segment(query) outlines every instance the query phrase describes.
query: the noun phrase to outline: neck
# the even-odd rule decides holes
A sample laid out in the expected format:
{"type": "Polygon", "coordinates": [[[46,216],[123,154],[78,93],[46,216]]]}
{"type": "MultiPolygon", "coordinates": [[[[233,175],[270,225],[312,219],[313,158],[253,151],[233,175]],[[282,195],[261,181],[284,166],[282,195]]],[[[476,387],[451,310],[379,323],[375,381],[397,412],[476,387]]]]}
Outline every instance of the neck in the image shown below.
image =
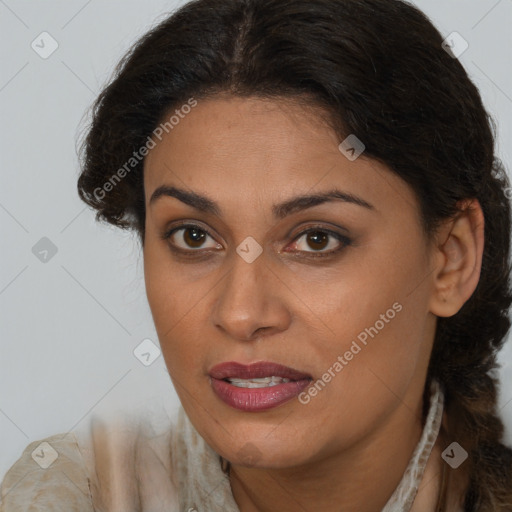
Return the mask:
{"type": "Polygon", "coordinates": [[[367,436],[349,449],[341,450],[299,467],[276,469],[249,468],[235,465],[231,467],[231,484],[233,495],[241,512],[270,512],[279,510],[298,509],[323,511],[342,510],[346,512],[374,512],[383,508],[402,478],[414,450],[420,439],[423,429],[422,406],[422,396],[418,396],[415,412],[402,403],[381,423],[367,436]]]}

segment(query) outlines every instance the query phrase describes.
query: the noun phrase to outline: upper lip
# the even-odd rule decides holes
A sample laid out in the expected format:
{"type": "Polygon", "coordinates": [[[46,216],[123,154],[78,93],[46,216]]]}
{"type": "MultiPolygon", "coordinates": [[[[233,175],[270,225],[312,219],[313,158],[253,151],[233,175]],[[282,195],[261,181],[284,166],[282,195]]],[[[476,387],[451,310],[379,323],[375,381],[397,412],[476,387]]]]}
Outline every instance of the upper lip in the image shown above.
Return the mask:
{"type": "Polygon", "coordinates": [[[214,378],[220,380],[230,378],[239,378],[244,379],[261,378],[275,376],[289,379],[294,381],[306,379],[311,379],[310,375],[301,372],[295,369],[276,363],[265,361],[256,362],[248,365],[232,361],[218,364],[211,368],[209,375],[214,378]]]}

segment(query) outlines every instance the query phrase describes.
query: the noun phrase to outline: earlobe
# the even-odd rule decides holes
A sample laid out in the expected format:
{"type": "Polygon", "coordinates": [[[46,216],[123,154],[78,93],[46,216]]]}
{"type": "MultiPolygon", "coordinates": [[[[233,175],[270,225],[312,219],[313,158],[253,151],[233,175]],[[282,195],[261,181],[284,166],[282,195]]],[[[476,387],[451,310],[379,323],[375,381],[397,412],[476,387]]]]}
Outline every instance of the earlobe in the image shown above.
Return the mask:
{"type": "Polygon", "coordinates": [[[480,276],[484,243],[484,215],[477,199],[464,201],[460,206],[461,211],[441,228],[438,234],[439,245],[434,249],[438,267],[433,276],[433,289],[430,304],[430,311],[437,316],[448,317],[455,315],[472,295],[477,286],[480,276]]]}

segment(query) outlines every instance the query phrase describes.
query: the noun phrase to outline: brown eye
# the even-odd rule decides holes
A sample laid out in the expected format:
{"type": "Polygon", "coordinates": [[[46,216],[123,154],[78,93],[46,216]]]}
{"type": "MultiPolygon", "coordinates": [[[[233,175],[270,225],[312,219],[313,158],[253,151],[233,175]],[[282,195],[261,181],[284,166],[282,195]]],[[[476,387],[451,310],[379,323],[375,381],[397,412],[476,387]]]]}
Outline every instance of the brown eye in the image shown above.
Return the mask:
{"type": "Polygon", "coordinates": [[[329,235],[324,232],[320,231],[309,232],[306,236],[306,240],[309,245],[315,250],[319,250],[324,249],[328,242],[329,235]]]}
{"type": "Polygon", "coordinates": [[[345,236],[330,230],[316,228],[312,228],[303,232],[300,236],[296,238],[295,247],[299,252],[309,253],[313,256],[317,256],[316,252],[320,256],[327,256],[337,252],[352,242],[345,236]],[[301,249],[301,240],[304,239],[301,249]],[[323,250],[327,248],[331,250],[323,250]]]}
{"type": "Polygon", "coordinates": [[[183,241],[191,247],[199,247],[203,243],[206,236],[204,231],[189,227],[189,228],[184,229],[183,236],[183,241]]]}
{"type": "Polygon", "coordinates": [[[169,241],[172,246],[179,250],[193,252],[195,252],[194,249],[202,249],[200,248],[213,249],[222,248],[222,246],[214,242],[211,246],[205,246],[205,241],[209,238],[213,239],[207,231],[195,225],[184,225],[172,229],[163,235],[163,239],[169,241]]]}

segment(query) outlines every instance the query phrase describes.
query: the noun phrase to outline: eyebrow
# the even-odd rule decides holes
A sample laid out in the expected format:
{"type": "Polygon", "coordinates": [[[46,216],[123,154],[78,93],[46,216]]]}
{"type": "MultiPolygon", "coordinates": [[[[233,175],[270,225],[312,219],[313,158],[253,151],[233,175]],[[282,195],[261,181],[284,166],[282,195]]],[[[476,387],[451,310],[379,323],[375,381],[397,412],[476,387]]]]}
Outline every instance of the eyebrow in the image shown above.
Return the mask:
{"type": "MultiPolygon", "coordinates": [[[[293,213],[325,203],[336,200],[357,205],[371,210],[375,210],[374,206],[361,198],[352,194],[335,188],[331,190],[319,193],[308,195],[302,195],[294,197],[283,202],[272,206],[272,212],[275,218],[281,219],[293,213]]],[[[149,203],[150,206],[156,203],[157,200],[163,197],[173,197],[190,206],[202,212],[212,214],[221,217],[222,213],[220,207],[211,199],[194,192],[167,185],[157,187],[151,196],[149,203]]]]}

